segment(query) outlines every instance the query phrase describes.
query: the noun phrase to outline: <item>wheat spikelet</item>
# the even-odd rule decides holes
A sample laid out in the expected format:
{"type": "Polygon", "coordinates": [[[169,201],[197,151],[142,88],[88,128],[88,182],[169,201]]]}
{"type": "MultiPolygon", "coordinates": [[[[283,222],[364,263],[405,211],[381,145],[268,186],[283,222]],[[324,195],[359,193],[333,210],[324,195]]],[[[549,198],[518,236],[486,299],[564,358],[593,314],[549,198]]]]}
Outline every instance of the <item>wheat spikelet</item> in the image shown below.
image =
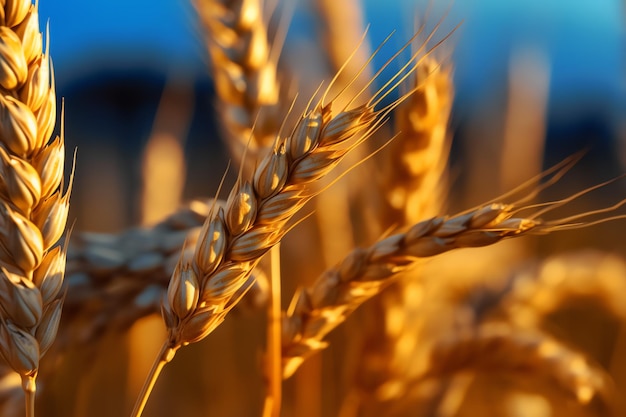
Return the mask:
{"type": "MultiPolygon", "coordinates": [[[[298,293],[291,302],[291,306],[284,319],[283,352],[283,369],[285,378],[291,376],[308,356],[326,347],[325,335],[342,323],[350,313],[366,300],[379,293],[384,286],[399,273],[414,265],[418,259],[437,255],[457,248],[480,247],[494,244],[504,239],[531,234],[541,234],[580,226],[570,224],[570,220],[579,219],[586,214],[553,221],[540,221],[537,216],[546,212],[545,208],[528,217],[516,217],[516,213],[525,209],[506,204],[494,203],[453,217],[437,217],[415,224],[406,232],[390,236],[365,249],[356,249],[334,268],[328,270],[309,287],[298,293]]],[[[548,203],[548,210],[561,206],[563,201],[548,203]]]]}
{"type": "Polygon", "coordinates": [[[56,98],[49,55],[42,52],[42,35],[39,31],[38,8],[29,1],[3,1],[0,31],[0,109],[2,121],[0,128],[0,167],[2,171],[0,186],[0,220],[2,224],[0,259],[0,275],[2,318],[0,326],[0,352],[10,366],[21,375],[26,396],[27,415],[34,413],[34,400],[35,384],[40,359],[50,347],[56,334],[63,302],[62,292],[65,258],[65,250],[56,245],[64,231],[68,212],[69,191],[63,191],[64,144],[62,135],[49,142],[56,121],[56,98]]]}
{"type": "Polygon", "coordinates": [[[169,342],[172,347],[179,346],[199,340],[214,329],[237,301],[233,296],[245,283],[252,267],[257,264],[263,254],[280,241],[289,228],[289,221],[301,207],[317,193],[312,184],[337,165],[344,155],[357,145],[376,127],[381,111],[374,110],[373,105],[369,104],[334,114],[330,106],[320,104],[304,114],[290,136],[276,143],[271,153],[266,156],[255,171],[253,181],[238,181],[229,196],[225,209],[219,208],[212,210],[201,232],[191,265],[179,263],[168,288],[168,299],[164,306],[163,312],[170,334],[169,342]],[[194,287],[194,302],[190,302],[182,292],[181,287],[194,287]],[[193,283],[194,275],[198,281],[193,283]]]}
{"type": "Polygon", "coordinates": [[[444,376],[470,370],[481,372],[510,373],[523,373],[532,377],[546,379],[583,404],[588,404],[596,399],[605,410],[612,409],[611,400],[613,387],[610,378],[598,367],[592,363],[581,354],[566,346],[550,336],[535,329],[520,328],[506,324],[491,324],[483,324],[478,328],[452,333],[434,343],[431,350],[428,368],[424,373],[423,378],[440,378],[444,376]]]}
{"type": "Polygon", "coordinates": [[[258,0],[196,0],[194,3],[206,36],[206,42],[213,64],[212,69],[218,97],[221,103],[218,107],[221,113],[228,144],[231,148],[231,155],[238,161],[246,148],[247,159],[252,165],[245,166],[249,171],[262,153],[271,146],[280,125],[282,111],[279,101],[280,91],[276,76],[276,63],[271,55],[267,26],[264,20],[262,2],[258,0]]]}

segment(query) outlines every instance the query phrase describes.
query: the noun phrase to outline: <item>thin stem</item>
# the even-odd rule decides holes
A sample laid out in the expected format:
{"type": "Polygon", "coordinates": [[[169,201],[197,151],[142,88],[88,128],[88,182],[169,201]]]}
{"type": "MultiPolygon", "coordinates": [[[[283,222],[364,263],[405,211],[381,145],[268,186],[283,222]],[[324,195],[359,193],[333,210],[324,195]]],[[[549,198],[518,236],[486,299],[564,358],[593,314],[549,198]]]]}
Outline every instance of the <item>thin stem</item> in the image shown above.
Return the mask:
{"type": "Polygon", "coordinates": [[[271,263],[271,288],[268,306],[267,342],[266,363],[267,392],[264,405],[263,417],[280,417],[282,390],[282,349],[281,336],[282,332],[281,325],[281,288],[280,265],[280,245],[276,244],[270,251],[271,263]]]}
{"type": "Polygon", "coordinates": [[[171,347],[169,341],[166,341],[163,345],[158,355],[155,360],[138,397],[130,417],[140,417],[146,404],[150,394],[164,366],[173,359],[174,356],[178,347],[171,347]]]}
{"type": "Polygon", "coordinates": [[[35,405],[36,383],[36,375],[29,375],[31,376],[22,375],[22,386],[25,396],[25,413],[26,417],[35,417],[35,405]]]}

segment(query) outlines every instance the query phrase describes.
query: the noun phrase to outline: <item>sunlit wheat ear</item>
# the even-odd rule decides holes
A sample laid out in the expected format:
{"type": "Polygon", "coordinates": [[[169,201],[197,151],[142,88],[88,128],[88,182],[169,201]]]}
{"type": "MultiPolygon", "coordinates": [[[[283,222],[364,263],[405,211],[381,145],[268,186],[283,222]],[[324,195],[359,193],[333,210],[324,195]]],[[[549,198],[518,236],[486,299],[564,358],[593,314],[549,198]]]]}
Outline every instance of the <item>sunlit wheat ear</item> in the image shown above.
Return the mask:
{"type": "Polygon", "coordinates": [[[345,320],[347,316],[365,301],[375,295],[396,276],[414,264],[421,258],[435,256],[456,248],[480,247],[494,244],[504,239],[533,234],[544,234],[562,230],[574,229],[625,217],[620,215],[593,220],[595,215],[613,212],[626,203],[624,199],[613,206],[560,219],[545,221],[538,218],[542,214],[555,210],[596,188],[592,187],[566,199],[537,205],[517,207],[513,204],[492,203],[452,217],[437,217],[417,223],[405,232],[386,237],[368,248],[355,250],[336,266],[328,270],[311,285],[298,293],[293,299],[284,319],[283,356],[283,369],[285,378],[291,376],[308,356],[326,347],[325,336],[345,320]],[[529,213],[525,218],[518,215],[525,212],[529,213]]]}
{"type": "Polygon", "coordinates": [[[428,369],[425,371],[424,378],[439,378],[452,374],[470,370],[482,373],[513,374],[520,373],[549,382],[583,404],[588,404],[594,400],[598,401],[605,410],[610,410],[613,387],[610,377],[583,355],[546,334],[534,329],[519,328],[504,324],[487,324],[475,329],[450,333],[440,340],[434,342],[431,351],[428,369]]]}
{"type": "Polygon", "coordinates": [[[28,0],[7,2],[2,6],[3,24],[0,28],[0,117],[2,121],[0,125],[0,222],[3,226],[0,235],[0,280],[3,290],[0,306],[3,314],[0,323],[0,353],[6,361],[22,378],[26,399],[26,416],[34,416],[35,381],[41,356],[50,348],[56,334],[62,308],[65,249],[54,248],[64,232],[68,213],[71,184],[64,191],[63,180],[64,156],[64,132],[54,140],[50,140],[56,118],[56,99],[53,73],[48,51],[42,52],[42,35],[39,31],[37,7],[28,0]]]}
{"type": "Polygon", "coordinates": [[[231,150],[231,154],[238,163],[246,147],[248,155],[245,168],[246,173],[251,172],[255,163],[272,144],[286,110],[280,103],[289,101],[282,97],[277,77],[277,61],[281,40],[276,38],[273,43],[268,37],[268,30],[263,8],[263,2],[259,0],[238,0],[234,1],[214,0],[194,0],[194,4],[203,30],[206,36],[206,42],[212,63],[211,68],[220,105],[218,106],[227,143],[231,150]]]}
{"type": "MultiPolygon", "coordinates": [[[[293,226],[289,221],[319,190],[312,185],[338,165],[345,155],[368,138],[384,121],[389,112],[409,96],[403,96],[391,104],[378,109],[379,102],[414,71],[414,66],[406,65],[387,83],[364,105],[343,109],[337,113],[332,109],[332,100],[324,105],[325,94],[302,115],[287,137],[277,137],[272,150],[260,161],[249,182],[239,178],[225,210],[220,208],[212,211],[206,221],[189,269],[178,268],[174,274],[193,273],[198,283],[190,291],[197,292],[198,299],[193,308],[182,317],[168,301],[183,296],[177,293],[164,299],[162,313],[169,336],[139,396],[132,417],[141,415],[149,394],[164,364],[173,358],[174,352],[182,346],[201,340],[213,331],[238,302],[250,284],[249,275],[264,254],[280,241],[293,226]],[[230,229],[237,231],[235,236],[230,229]]],[[[182,276],[173,276],[168,292],[177,291],[182,276]]]]}
{"type": "Polygon", "coordinates": [[[395,120],[396,130],[400,132],[398,138],[392,142],[388,150],[389,157],[381,188],[386,191],[385,207],[387,208],[385,226],[411,224],[423,218],[437,214],[443,203],[444,195],[445,170],[449,146],[447,135],[447,128],[453,98],[452,71],[449,65],[442,64],[432,56],[428,56],[419,64],[415,79],[415,93],[397,109],[395,120]]]}

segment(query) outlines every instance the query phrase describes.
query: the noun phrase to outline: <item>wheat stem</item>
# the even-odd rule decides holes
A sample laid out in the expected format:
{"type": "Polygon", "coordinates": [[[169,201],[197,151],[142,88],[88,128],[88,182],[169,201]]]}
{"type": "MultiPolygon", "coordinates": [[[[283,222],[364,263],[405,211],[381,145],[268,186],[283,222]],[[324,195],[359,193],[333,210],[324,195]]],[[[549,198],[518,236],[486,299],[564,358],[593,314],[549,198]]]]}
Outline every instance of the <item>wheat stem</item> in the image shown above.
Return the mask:
{"type": "Polygon", "coordinates": [[[178,348],[177,346],[173,347],[166,341],[162,346],[151,368],[139,394],[130,417],[140,417],[143,411],[154,386],[164,366],[172,360],[178,348]]]}
{"type": "Polygon", "coordinates": [[[36,380],[35,376],[30,375],[28,376],[22,376],[22,385],[25,396],[25,413],[26,417],[35,417],[35,408],[36,380]]]}
{"type": "Polygon", "coordinates": [[[268,308],[267,342],[266,365],[267,391],[263,414],[264,417],[279,417],[280,415],[282,392],[282,378],[281,339],[282,335],[281,324],[281,288],[280,265],[280,244],[276,244],[270,252],[271,260],[271,274],[270,278],[271,286],[268,308]]]}

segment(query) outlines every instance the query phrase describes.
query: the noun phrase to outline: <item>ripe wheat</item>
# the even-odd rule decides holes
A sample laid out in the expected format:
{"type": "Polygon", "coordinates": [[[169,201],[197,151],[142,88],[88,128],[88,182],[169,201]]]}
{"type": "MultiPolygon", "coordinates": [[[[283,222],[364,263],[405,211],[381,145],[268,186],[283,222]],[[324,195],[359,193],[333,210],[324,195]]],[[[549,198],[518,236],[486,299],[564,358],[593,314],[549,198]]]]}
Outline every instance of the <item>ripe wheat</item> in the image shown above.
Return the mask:
{"type": "MultiPolygon", "coordinates": [[[[594,187],[559,201],[529,204],[540,191],[557,181],[574,162],[573,158],[557,166],[518,190],[455,216],[442,216],[448,148],[447,127],[452,101],[451,67],[438,61],[427,47],[436,30],[374,94],[369,91],[382,72],[368,73],[370,60],[360,58],[364,45],[324,88],[318,87],[303,112],[286,110],[287,85],[277,75],[281,33],[268,25],[262,0],[197,0],[194,4],[206,35],[227,143],[241,169],[225,200],[196,201],[152,227],[131,229],[118,235],[74,233],[71,243],[58,244],[66,228],[70,186],[64,186],[64,133],[50,141],[56,118],[56,96],[50,60],[39,32],[37,5],[25,0],[5,0],[0,7],[0,353],[7,367],[0,369],[0,399],[3,414],[35,416],[35,379],[52,376],[39,371],[39,361],[46,351],[53,361],[71,347],[94,348],[108,329],[123,335],[140,318],[160,311],[168,334],[135,404],[131,417],[139,417],[162,369],[182,346],[201,341],[217,328],[248,293],[255,292],[255,309],[268,297],[271,312],[280,311],[278,244],[307,217],[297,216],[306,204],[368,159],[388,157],[380,184],[352,181],[346,199],[359,192],[380,196],[378,218],[358,224],[358,215],[344,217],[366,235],[385,229],[393,230],[367,248],[356,248],[312,283],[303,282],[279,321],[268,313],[267,391],[264,416],[278,416],[281,411],[281,382],[295,373],[307,358],[329,346],[326,336],[367,300],[393,288],[378,306],[389,324],[400,309],[404,320],[441,299],[423,300],[411,307],[411,294],[439,277],[422,276],[416,268],[423,258],[439,256],[453,249],[488,246],[506,239],[572,229],[607,220],[626,200],[605,209],[549,220],[542,217],[598,187],[594,187]],[[392,124],[386,145],[362,157],[340,166],[350,154],[392,124]],[[259,267],[263,257],[273,249],[270,286],[259,267]],[[409,80],[409,89],[389,105],[381,104],[409,80]],[[16,405],[17,390],[26,394],[24,411],[16,405]],[[282,336],[282,346],[272,346],[272,334],[282,336]],[[53,348],[63,306],[65,317],[53,348]]],[[[375,353],[363,348],[357,355],[378,355],[377,364],[394,358],[378,382],[403,385],[393,394],[379,400],[390,401],[433,380],[440,386],[429,396],[431,415],[454,385],[454,376],[462,372],[526,375],[547,381],[582,404],[600,402],[602,415],[613,413],[611,377],[581,353],[549,335],[540,322],[576,294],[599,299],[617,318],[626,319],[619,295],[625,288],[623,261],[611,257],[551,258],[537,268],[518,271],[484,302],[448,300],[449,308],[472,317],[458,326],[400,347],[400,334],[380,327],[364,337],[387,337],[385,348],[375,353]],[[417,374],[392,368],[414,352],[423,360],[417,374]]],[[[323,20],[337,19],[336,9],[326,0],[323,20]]],[[[333,228],[319,226],[328,235],[319,241],[328,243],[333,228]]],[[[345,56],[345,44],[338,45],[333,54],[345,56]]],[[[384,66],[400,58],[410,41],[384,66]]],[[[403,329],[425,336],[407,324],[403,329]]],[[[335,207],[323,206],[318,211],[334,211],[335,207]]],[[[452,299],[452,288],[441,291],[452,299]]]]}
{"type": "Polygon", "coordinates": [[[65,249],[56,245],[64,232],[68,211],[69,190],[63,188],[64,148],[63,133],[50,142],[56,119],[56,98],[49,54],[43,52],[37,7],[27,0],[3,2],[0,25],[0,112],[1,116],[0,135],[1,182],[0,187],[0,216],[2,224],[0,259],[0,305],[3,315],[0,325],[0,353],[11,368],[21,376],[26,399],[26,415],[33,416],[37,374],[41,357],[47,352],[55,338],[63,304],[63,281],[65,265],[65,249]]]}
{"type": "Polygon", "coordinates": [[[239,163],[245,150],[249,157],[244,161],[251,165],[245,166],[248,173],[255,162],[269,149],[280,126],[280,121],[285,112],[281,107],[279,100],[281,93],[277,78],[277,65],[275,52],[271,48],[267,27],[264,17],[263,3],[259,0],[196,0],[195,6],[206,37],[206,42],[212,62],[212,71],[220,104],[219,108],[224,122],[221,126],[225,129],[229,140],[226,141],[231,148],[231,154],[239,163]]]}

